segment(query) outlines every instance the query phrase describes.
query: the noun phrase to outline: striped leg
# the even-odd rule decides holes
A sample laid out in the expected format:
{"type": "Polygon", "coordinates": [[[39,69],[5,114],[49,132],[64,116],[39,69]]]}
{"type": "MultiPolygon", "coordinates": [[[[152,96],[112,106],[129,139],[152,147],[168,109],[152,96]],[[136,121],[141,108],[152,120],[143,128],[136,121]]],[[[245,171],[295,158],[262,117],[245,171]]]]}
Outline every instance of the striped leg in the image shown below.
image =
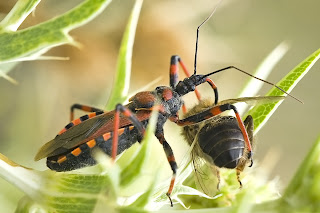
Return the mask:
{"type": "Polygon", "coordinates": [[[173,172],[173,173],[167,195],[170,201],[172,207],[173,205],[173,204],[170,196],[172,192],[174,185],[176,176],[177,166],[174,155],[172,149],[164,137],[163,131],[162,127],[161,129],[157,129],[155,134],[159,141],[163,146],[163,148],[167,157],[167,159],[173,172]]]}
{"type": "Polygon", "coordinates": [[[114,161],[115,159],[117,154],[118,144],[118,131],[117,131],[119,128],[120,113],[121,113],[126,117],[130,119],[134,127],[136,127],[140,134],[143,136],[145,132],[145,129],[143,125],[138,119],[135,115],[135,114],[130,111],[130,110],[121,104],[117,104],[116,106],[114,120],[114,134],[112,140],[112,154],[111,156],[114,161]]]}
{"type": "Polygon", "coordinates": [[[73,121],[74,119],[74,110],[77,109],[87,112],[101,112],[105,111],[103,110],[89,106],[80,104],[73,104],[70,109],[70,121],[73,121]]]}
{"type": "MultiPolygon", "coordinates": [[[[179,80],[178,75],[179,71],[178,66],[178,62],[182,68],[182,69],[187,77],[189,77],[191,76],[185,65],[182,61],[180,57],[178,55],[174,55],[171,57],[170,64],[170,84],[171,88],[175,88],[179,80]]],[[[198,100],[202,99],[199,92],[196,87],[195,92],[196,95],[198,100]]],[[[183,102],[182,109],[183,113],[186,113],[187,111],[185,104],[183,102]]]]}
{"type": "Polygon", "coordinates": [[[84,121],[89,119],[95,117],[104,113],[103,111],[99,111],[95,112],[82,116],[81,117],[74,120],[73,120],[68,124],[61,130],[60,131],[57,135],[57,136],[62,134],[72,127],[77,125],[83,122],[84,121]]]}
{"type": "Polygon", "coordinates": [[[102,114],[104,113],[104,111],[100,109],[84,105],[78,104],[74,104],[71,106],[70,115],[70,120],[71,122],[64,127],[57,135],[59,135],[65,132],[72,127],[77,125],[86,120],[102,114]],[[92,113],[85,115],[81,116],[80,118],[74,119],[74,109],[79,109],[88,112],[92,112],[92,113]]]}
{"type": "Polygon", "coordinates": [[[170,117],[169,119],[174,122],[180,126],[184,126],[194,124],[210,118],[220,114],[225,111],[229,110],[233,110],[236,116],[236,118],[238,122],[239,127],[243,135],[246,145],[248,152],[248,159],[251,159],[252,151],[251,144],[247,131],[241,118],[235,106],[231,104],[222,104],[224,105],[215,106],[209,109],[194,115],[188,117],[184,119],[180,120],[177,115],[170,117]]]}
{"type": "MultiPolygon", "coordinates": [[[[171,57],[170,64],[170,85],[173,89],[176,86],[179,80],[178,75],[178,70],[179,72],[178,66],[178,62],[182,68],[182,69],[187,77],[189,77],[191,76],[185,65],[182,61],[180,57],[178,55],[174,55],[171,57]]],[[[202,99],[201,98],[200,94],[197,89],[195,89],[195,93],[197,97],[198,100],[202,99]]]]}
{"type": "Polygon", "coordinates": [[[217,87],[214,83],[210,78],[206,78],[206,81],[211,87],[214,91],[215,96],[215,100],[214,104],[217,105],[218,103],[218,92],[217,87]]]}

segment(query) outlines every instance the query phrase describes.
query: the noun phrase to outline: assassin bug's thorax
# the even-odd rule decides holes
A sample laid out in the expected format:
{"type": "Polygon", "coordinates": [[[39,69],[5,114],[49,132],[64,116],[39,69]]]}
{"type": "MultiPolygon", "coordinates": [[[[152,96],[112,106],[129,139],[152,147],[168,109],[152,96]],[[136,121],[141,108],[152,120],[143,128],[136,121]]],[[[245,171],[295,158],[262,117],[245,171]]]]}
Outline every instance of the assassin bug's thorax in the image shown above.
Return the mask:
{"type": "Polygon", "coordinates": [[[156,106],[160,108],[159,112],[168,117],[173,114],[176,114],[180,109],[183,103],[183,101],[181,97],[175,90],[170,87],[164,86],[157,86],[154,91],[146,91],[140,92],[135,95],[129,99],[129,101],[128,108],[133,112],[138,110],[149,109],[156,106]]]}

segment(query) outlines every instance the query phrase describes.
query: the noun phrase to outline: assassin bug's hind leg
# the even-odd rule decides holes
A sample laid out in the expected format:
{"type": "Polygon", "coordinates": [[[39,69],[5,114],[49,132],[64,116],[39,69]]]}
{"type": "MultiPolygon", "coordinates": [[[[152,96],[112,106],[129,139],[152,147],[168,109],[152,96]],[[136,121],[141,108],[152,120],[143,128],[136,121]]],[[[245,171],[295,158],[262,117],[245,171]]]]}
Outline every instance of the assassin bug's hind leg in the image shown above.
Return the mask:
{"type": "Polygon", "coordinates": [[[77,125],[83,122],[84,121],[94,117],[100,115],[104,113],[104,111],[100,109],[84,105],[78,104],[73,104],[70,109],[70,123],[67,124],[57,135],[57,136],[62,134],[72,127],[77,125]],[[81,116],[80,118],[74,119],[74,109],[79,109],[88,112],[92,112],[92,113],[85,115],[81,116]]]}
{"type": "Polygon", "coordinates": [[[73,104],[70,108],[70,121],[73,121],[74,119],[74,110],[77,109],[87,112],[103,112],[105,111],[94,107],[93,107],[85,105],[79,104],[75,103],[77,104],[73,104]]]}
{"type": "Polygon", "coordinates": [[[134,113],[133,113],[126,107],[121,104],[117,104],[116,106],[114,120],[114,128],[112,142],[112,159],[115,160],[117,154],[118,142],[118,131],[120,123],[120,113],[124,115],[126,117],[132,122],[133,126],[137,128],[137,129],[141,135],[143,138],[143,136],[145,132],[145,128],[135,115],[134,113]]]}

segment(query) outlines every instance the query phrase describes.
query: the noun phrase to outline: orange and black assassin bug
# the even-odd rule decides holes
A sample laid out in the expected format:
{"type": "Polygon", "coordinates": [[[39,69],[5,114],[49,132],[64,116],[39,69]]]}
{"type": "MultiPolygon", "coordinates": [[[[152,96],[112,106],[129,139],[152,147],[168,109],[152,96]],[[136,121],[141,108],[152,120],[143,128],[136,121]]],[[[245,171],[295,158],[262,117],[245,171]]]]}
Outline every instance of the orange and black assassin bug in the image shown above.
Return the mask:
{"type": "Polygon", "coordinates": [[[181,108],[186,113],[182,98],[185,94],[195,91],[199,100],[200,96],[196,89],[197,86],[206,82],[210,85],[214,92],[215,96],[215,105],[218,103],[218,91],[216,86],[208,76],[232,68],[264,82],[272,85],[284,92],[282,89],[271,83],[258,78],[234,66],[229,66],[204,75],[196,74],[196,65],[199,29],[213,14],[215,10],[197,28],[196,50],[195,53],[194,74],[191,76],[179,56],[175,55],[171,57],[170,66],[170,87],[166,86],[158,86],[152,91],[148,91],[140,92],[130,98],[127,105],[118,104],[114,111],[106,112],[99,109],[78,104],[74,104],[71,108],[71,122],[62,129],[54,139],[43,145],[35,156],[35,160],[39,160],[43,158],[47,158],[47,166],[51,169],[60,172],[69,171],[96,164],[95,160],[91,154],[93,149],[99,148],[108,155],[115,159],[117,155],[143,139],[144,133],[153,109],[158,110],[158,119],[156,127],[155,134],[159,141],[162,145],[173,173],[167,195],[172,203],[170,196],[174,186],[177,166],[173,152],[169,144],[164,137],[163,126],[168,119],[180,126],[183,126],[197,123],[215,116],[227,110],[233,110],[235,114],[238,125],[244,138],[247,149],[247,158],[251,160],[251,146],[247,131],[239,114],[235,106],[231,104],[218,105],[196,114],[190,116],[183,119],[179,119],[178,112],[181,108]],[[77,119],[73,120],[73,113],[74,109],[80,109],[85,111],[92,112],[77,119]],[[184,72],[188,77],[178,82],[178,63],[184,72]]]}

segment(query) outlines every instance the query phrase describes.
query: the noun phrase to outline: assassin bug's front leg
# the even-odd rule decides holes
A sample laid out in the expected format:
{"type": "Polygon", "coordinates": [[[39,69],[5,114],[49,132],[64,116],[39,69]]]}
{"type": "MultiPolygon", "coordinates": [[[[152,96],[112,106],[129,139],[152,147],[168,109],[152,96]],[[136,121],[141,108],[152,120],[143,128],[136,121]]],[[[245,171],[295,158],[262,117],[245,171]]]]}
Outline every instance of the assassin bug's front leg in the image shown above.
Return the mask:
{"type": "Polygon", "coordinates": [[[138,130],[142,137],[143,137],[144,133],[145,133],[145,129],[141,122],[138,119],[130,110],[121,104],[117,104],[116,106],[114,120],[114,131],[112,143],[112,154],[111,156],[114,161],[115,159],[117,154],[118,144],[118,134],[117,129],[119,129],[119,123],[120,113],[121,113],[126,117],[130,119],[133,124],[138,130]]]}

